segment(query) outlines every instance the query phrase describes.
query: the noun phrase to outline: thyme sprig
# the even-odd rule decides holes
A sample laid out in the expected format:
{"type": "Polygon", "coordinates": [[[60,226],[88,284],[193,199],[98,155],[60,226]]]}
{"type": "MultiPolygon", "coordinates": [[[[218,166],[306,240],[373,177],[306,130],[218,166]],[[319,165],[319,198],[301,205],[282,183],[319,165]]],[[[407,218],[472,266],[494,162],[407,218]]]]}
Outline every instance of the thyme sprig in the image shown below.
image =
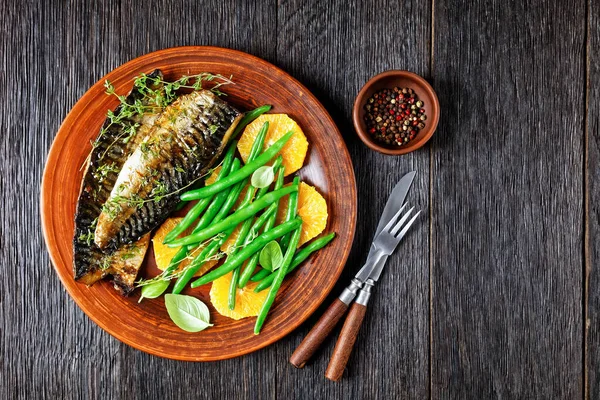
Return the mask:
{"type": "Polygon", "coordinates": [[[128,103],[127,96],[116,93],[114,86],[110,81],[106,80],[104,84],[106,95],[115,96],[119,101],[119,109],[116,113],[111,110],[106,111],[108,123],[104,124],[98,137],[92,144],[92,150],[82,165],[82,168],[89,163],[93,150],[102,144],[103,138],[110,129],[119,126],[120,132],[114,140],[107,147],[100,156],[99,160],[103,160],[108,151],[120,140],[127,144],[135,135],[140,125],[141,116],[148,113],[157,113],[177,99],[179,90],[184,89],[201,90],[204,82],[211,82],[215,84],[209,89],[218,95],[226,95],[219,89],[224,85],[233,84],[232,75],[228,78],[222,75],[205,72],[189,76],[185,75],[173,82],[166,81],[159,76],[150,76],[144,73],[134,79],[134,87],[142,96],[128,103]]]}
{"type": "MultiPolygon", "coordinates": [[[[140,287],[155,283],[159,281],[169,281],[178,278],[186,273],[186,271],[193,267],[193,262],[180,269],[172,270],[174,264],[172,263],[167,266],[163,272],[155,277],[148,279],[141,279],[136,282],[136,287],[140,287]]],[[[215,240],[220,240],[223,236],[223,232],[201,243],[191,252],[178,263],[182,263],[185,259],[193,260],[199,252],[215,240]]],[[[205,258],[201,261],[197,261],[200,263],[204,263],[213,260],[218,260],[224,257],[227,254],[223,252],[218,252],[213,255],[205,258]]]]}
{"type": "MultiPolygon", "coordinates": [[[[169,192],[168,188],[164,182],[155,179],[153,183],[153,187],[150,193],[150,197],[146,199],[135,193],[130,196],[125,196],[118,194],[123,190],[125,185],[123,183],[118,187],[115,195],[107,200],[102,207],[102,211],[111,219],[114,219],[122,210],[123,205],[130,207],[141,208],[146,204],[151,202],[158,203],[164,199],[185,190],[194,185],[200,180],[213,173],[213,171],[221,165],[221,162],[218,165],[210,169],[205,173],[199,176],[186,185],[176,190],[169,192]]],[[[150,182],[144,182],[144,185],[148,184],[150,182]]]]}
{"type": "Polygon", "coordinates": [[[148,103],[161,107],[165,107],[173,102],[178,96],[178,91],[184,89],[201,90],[203,87],[203,82],[215,82],[215,84],[209,89],[218,95],[226,95],[218,89],[224,85],[233,84],[232,75],[228,78],[220,74],[215,74],[204,72],[199,74],[189,76],[185,75],[173,82],[164,81],[160,76],[153,77],[143,73],[134,80],[134,85],[143,96],[151,101],[148,103]],[[156,90],[151,87],[161,87],[161,90],[156,90]]]}
{"type": "Polygon", "coordinates": [[[95,231],[98,220],[98,218],[95,218],[91,223],[86,232],[81,234],[77,237],[80,242],[85,242],[89,247],[91,244],[94,240],[95,235],[95,231]]]}

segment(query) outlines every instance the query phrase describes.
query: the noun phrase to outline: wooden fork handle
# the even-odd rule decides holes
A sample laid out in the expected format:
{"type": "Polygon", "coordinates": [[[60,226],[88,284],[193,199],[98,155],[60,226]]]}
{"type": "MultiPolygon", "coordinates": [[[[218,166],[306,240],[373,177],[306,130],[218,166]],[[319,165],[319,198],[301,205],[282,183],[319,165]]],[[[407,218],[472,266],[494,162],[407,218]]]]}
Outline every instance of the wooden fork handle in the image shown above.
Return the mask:
{"type": "Polygon", "coordinates": [[[338,297],[331,305],[307,335],[291,356],[290,361],[296,368],[303,368],[308,361],[337,324],[348,308],[347,304],[343,302],[338,297]]]}
{"type": "Polygon", "coordinates": [[[333,381],[337,381],[341,379],[359,332],[363,320],[366,312],[366,305],[354,303],[350,309],[349,313],[345,321],[328,366],[325,375],[329,379],[333,381]]]}

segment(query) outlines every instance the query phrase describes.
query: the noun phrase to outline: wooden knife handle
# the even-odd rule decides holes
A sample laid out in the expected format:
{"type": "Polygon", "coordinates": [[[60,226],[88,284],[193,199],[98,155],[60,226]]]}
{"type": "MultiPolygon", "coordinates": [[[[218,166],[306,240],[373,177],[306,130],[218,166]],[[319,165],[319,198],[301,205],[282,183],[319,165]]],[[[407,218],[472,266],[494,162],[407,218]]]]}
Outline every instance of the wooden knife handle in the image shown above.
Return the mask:
{"type": "Polygon", "coordinates": [[[337,324],[349,306],[337,298],[330,306],[311,330],[294,352],[290,359],[291,364],[298,368],[303,368],[308,361],[337,324]]]}
{"type": "Polygon", "coordinates": [[[351,353],[366,312],[366,306],[354,302],[345,321],[328,366],[325,375],[329,379],[333,381],[338,381],[342,376],[351,353]]]}

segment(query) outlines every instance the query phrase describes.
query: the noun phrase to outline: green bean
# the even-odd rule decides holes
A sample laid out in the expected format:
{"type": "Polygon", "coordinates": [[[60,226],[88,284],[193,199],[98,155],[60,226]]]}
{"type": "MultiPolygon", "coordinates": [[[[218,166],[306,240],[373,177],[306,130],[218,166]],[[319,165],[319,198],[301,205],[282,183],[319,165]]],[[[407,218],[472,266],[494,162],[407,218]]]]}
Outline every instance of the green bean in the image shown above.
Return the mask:
{"type": "Polygon", "coordinates": [[[252,146],[246,163],[253,161],[257,156],[261,153],[264,146],[264,141],[269,128],[269,123],[270,122],[266,121],[261,128],[252,146]]]}
{"type": "Polygon", "coordinates": [[[175,208],[175,211],[179,211],[183,209],[189,202],[187,201],[180,201],[175,208]]]}
{"type": "Polygon", "coordinates": [[[262,249],[269,241],[274,240],[291,231],[301,226],[302,222],[300,218],[297,218],[293,220],[275,227],[259,236],[255,239],[247,246],[237,253],[229,260],[216,269],[201,277],[191,284],[192,288],[194,288],[208,283],[228,273],[243,263],[248,257],[262,249]]]}
{"type": "Polygon", "coordinates": [[[226,199],[221,208],[215,217],[213,222],[220,221],[227,216],[235,204],[239,197],[244,186],[245,186],[245,182],[241,182],[234,186],[229,192],[226,199]]]}
{"type": "Polygon", "coordinates": [[[230,282],[228,297],[228,306],[230,310],[234,310],[235,308],[236,299],[237,291],[237,285],[236,283],[238,280],[240,272],[240,268],[238,267],[233,270],[231,284],[230,282]]]}
{"type": "MultiPolygon", "coordinates": [[[[247,183],[248,177],[238,183],[230,192],[226,200],[218,214],[214,217],[220,220],[226,216],[238,199],[241,192],[247,183]]],[[[251,149],[248,159],[250,161],[254,160],[260,153],[264,144],[264,140],[268,131],[268,122],[265,122],[254,142],[251,149]]],[[[248,204],[254,196],[254,190],[249,189],[246,194],[243,203],[248,204]]]]}
{"type": "MultiPolygon", "coordinates": [[[[247,220],[243,222],[238,235],[234,244],[233,250],[231,252],[228,256],[228,258],[233,256],[244,243],[245,239],[247,238],[253,222],[252,218],[248,218],[247,220]]],[[[229,295],[228,304],[230,309],[232,310],[235,308],[236,294],[237,283],[239,278],[240,266],[234,270],[229,290],[229,295]]]]}
{"type": "MultiPolygon", "coordinates": [[[[278,190],[283,187],[284,179],[284,168],[282,165],[278,170],[276,181],[274,186],[274,190],[278,190]]],[[[274,226],[276,218],[276,214],[279,206],[279,200],[273,203],[275,206],[275,211],[267,221],[264,230],[266,231],[270,229],[274,226]]],[[[290,197],[297,193],[297,191],[290,194],[290,197]]],[[[297,182],[294,182],[295,185],[299,187],[297,182]]]]}
{"type": "MultiPolygon", "coordinates": [[[[269,218],[276,215],[276,203],[272,203],[255,222],[254,224],[250,225],[253,222],[251,218],[247,219],[241,229],[234,248],[233,253],[237,252],[237,248],[249,244],[253,238],[257,236],[260,229],[269,218]]],[[[240,276],[242,266],[241,265],[235,269],[231,281],[229,291],[229,306],[232,311],[235,307],[236,296],[235,298],[236,288],[238,287],[240,276]]],[[[269,187],[268,186],[260,189],[257,196],[257,199],[261,198],[267,191],[269,187]]],[[[279,156],[276,160],[273,167],[278,168],[280,167],[282,160],[282,156],[279,156]]],[[[244,287],[247,282],[247,279],[244,275],[244,282],[239,287],[244,287]]],[[[247,274],[248,267],[243,272],[247,274]]],[[[256,257],[256,254],[251,257],[256,257]]],[[[255,269],[252,266],[252,271],[255,269]]]]}
{"type": "Polygon", "coordinates": [[[199,217],[209,204],[211,199],[209,198],[205,198],[200,200],[190,209],[182,220],[167,234],[163,240],[163,244],[169,242],[173,240],[183,232],[199,217]]]}
{"type": "MultiPolygon", "coordinates": [[[[251,277],[256,267],[259,258],[259,254],[254,254],[249,260],[239,278],[238,287],[243,288],[251,277]]],[[[264,227],[265,232],[271,229],[275,222],[278,206],[278,201],[274,203],[268,208],[273,208],[272,213],[267,218],[264,227]]],[[[284,177],[284,167],[280,167],[278,171],[278,176],[274,188],[276,190],[280,189],[283,185],[284,177]]],[[[290,194],[291,197],[294,194],[290,194]]]]}
{"type": "MultiPolygon", "coordinates": [[[[335,231],[320,238],[314,240],[305,247],[297,251],[287,272],[287,274],[291,273],[294,269],[309,257],[313,253],[323,248],[335,237],[335,231]]],[[[269,273],[268,276],[264,277],[256,287],[254,291],[257,293],[269,287],[275,279],[276,271],[275,272],[269,273]]]]}
{"type": "MultiPolygon", "coordinates": [[[[283,160],[283,156],[279,155],[274,162],[272,166],[273,170],[273,171],[277,171],[282,164],[283,160]]],[[[257,194],[257,198],[260,198],[270,190],[270,186],[266,186],[266,187],[259,189],[257,194]]]]}
{"type": "MultiPolygon", "coordinates": [[[[190,210],[182,220],[168,233],[162,243],[167,243],[173,240],[188,228],[200,215],[206,208],[210,204],[211,198],[208,197],[201,200],[195,205],[190,210]]],[[[233,162],[237,142],[233,141],[224,157],[221,169],[216,179],[216,182],[225,178],[230,172],[233,162]]]]}
{"type": "MultiPolygon", "coordinates": [[[[247,177],[238,183],[230,192],[226,200],[216,217],[219,221],[226,216],[229,212],[239,197],[241,192],[248,181],[247,177]]],[[[268,131],[269,122],[267,121],[260,130],[252,146],[248,159],[248,161],[254,160],[260,153],[264,144],[264,140],[268,131]]],[[[247,195],[252,192],[249,190],[246,197],[246,198],[250,197],[247,195]]],[[[252,197],[247,200],[251,201],[252,197]]],[[[233,167],[231,172],[234,172],[233,167]]]]}
{"type": "MultiPolygon", "coordinates": [[[[204,258],[208,258],[214,255],[216,252],[232,233],[235,227],[232,227],[224,232],[224,235],[219,239],[213,241],[206,247],[210,247],[215,242],[219,244],[214,245],[205,254],[202,259],[199,258],[201,254],[195,258],[197,258],[203,261],[196,265],[192,265],[196,259],[192,262],[181,277],[177,281],[174,290],[176,289],[179,291],[173,293],[179,293],[193,277],[199,269],[205,262],[204,258]]],[[[249,204],[252,200],[254,190],[249,189],[240,206],[242,208],[249,204]]],[[[184,253],[183,258],[194,246],[192,245],[182,246],[182,248],[176,255],[176,256],[183,250],[184,253]]],[[[193,233],[197,233],[195,230],[193,233]]]]}
{"type": "Polygon", "coordinates": [[[270,275],[272,272],[266,269],[262,268],[261,267],[260,271],[255,274],[250,280],[250,281],[255,282],[259,282],[264,278],[270,275]]]}
{"type": "MultiPolygon", "coordinates": [[[[195,234],[199,232],[207,226],[203,224],[197,224],[197,225],[192,232],[192,234],[195,234]]],[[[188,245],[187,248],[189,250],[193,249],[195,246],[195,244],[191,244],[193,245],[188,245]]],[[[217,212],[218,214],[218,209],[217,212]]],[[[225,199],[226,201],[226,198],[225,199]]]]}
{"type": "MultiPolygon", "coordinates": [[[[270,215],[269,210],[272,208],[270,207],[262,214],[267,216],[261,220],[260,218],[252,224],[252,218],[248,218],[243,224],[235,244],[234,245],[234,252],[229,256],[233,256],[237,251],[235,250],[243,239],[248,237],[248,231],[258,232],[266,220],[270,215]],[[248,229],[244,227],[248,225],[248,229]]],[[[230,286],[229,297],[228,301],[230,309],[235,309],[235,298],[237,283],[238,281],[239,271],[236,278],[235,270],[232,278],[232,282],[230,286]]],[[[183,284],[182,288],[187,284],[203,263],[196,267],[186,275],[190,277],[185,280],[185,284],[183,284]]],[[[225,233],[225,240],[221,240],[219,246],[221,246],[224,242],[232,233],[233,228],[225,233]]],[[[243,206],[251,201],[251,197],[247,195],[242,203],[243,206]]],[[[236,270],[240,270],[239,266],[236,270]]],[[[213,255],[210,253],[209,257],[213,255]]]]}
{"type": "MultiPolygon", "coordinates": [[[[265,225],[269,218],[273,215],[275,215],[276,209],[275,204],[272,204],[258,217],[248,233],[247,237],[248,241],[243,245],[247,244],[253,240],[253,238],[257,237],[261,228],[265,225]]],[[[267,230],[262,230],[265,231],[267,230]]]]}
{"type": "Polygon", "coordinates": [[[261,115],[267,112],[271,109],[272,105],[264,105],[253,110],[246,113],[242,118],[236,127],[232,135],[232,138],[236,138],[239,134],[246,126],[257,118],[261,115]]]}
{"type": "MultiPolygon", "coordinates": [[[[288,221],[296,217],[297,213],[298,203],[298,199],[299,195],[297,191],[296,193],[290,195],[288,205],[285,221],[288,221]]],[[[290,238],[290,234],[286,234],[281,240],[281,245],[282,251],[286,250],[288,246],[290,238]]],[[[292,182],[299,185],[300,179],[297,175],[292,182]]]]}
{"type": "MultiPolygon", "coordinates": [[[[169,276],[177,268],[180,263],[195,246],[191,245],[187,246],[182,246],[172,259],[169,265],[162,274],[165,276],[169,276]]],[[[224,177],[229,173],[233,163],[233,155],[235,152],[235,145],[233,145],[228,151],[224,159],[223,165],[217,179],[224,177]]],[[[206,224],[208,224],[212,218],[210,215],[214,216],[218,211],[219,204],[213,207],[213,208],[206,219],[199,221],[192,233],[192,235],[205,228],[206,224]]],[[[203,199],[199,202],[205,201],[209,203],[214,200],[211,196],[207,198],[203,199]]],[[[222,203],[222,199],[218,199],[218,203],[222,203]]],[[[225,197],[223,194],[221,197],[225,197]]]]}
{"type": "Polygon", "coordinates": [[[172,258],[169,264],[162,274],[161,275],[170,279],[170,275],[174,272],[182,260],[186,258],[188,250],[184,245],[172,258]]]}
{"type": "MultiPolygon", "coordinates": [[[[235,247],[232,253],[227,258],[234,256],[240,246],[244,246],[250,243],[257,234],[260,229],[275,211],[274,203],[270,205],[256,221],[252,225],[252,218],[248,218],[244,223],[236,240],[235,247]],[[245,227],[247,223],[250,227],[245,231],[245,227]]],[[[229,305],[230,309],[234,309],[235,305],[235,298],[234,296],[235,290],[238,286],[238,281],[240,278],[239,270],[241,269],[241,265],[235,269],[232,278],[229,291],[230,296],[229,299],[229,305]]]]}
{"type": "Polygon", "coordinates": [[[234,227],[243,221],[253,216],[259,211],[267,207],[284,196],[298,190],[298,185],[289,185],[278,190],[271,192],[254,202],[238,210],[224,219],[217,223],[214,223],[199,232],[174,241],[168,244],[169,247],[177,247],[183,245],[187,245],[201,242],[231,227],[234,227]]]}
{"type": "MultiPolygon", "coordinates": [[[[200,231],[204,229],[208,226],[215,221],[216,216],[221,213],[224,205],[229,198],[231,192],[235,190],[235,187],[228,190],[226,190],[218,193],[212,200],[206,211],[199,220],[194,230],[196,232],[200,231]]],[[[233,173],[239,169],[241,164],[240,160],[236,158],[233,162],[230,173],[233,173]]],[[[169,244],[177,240],[176,238],[171,241],[166,243],[169,244]]]]}
{"type": "MultiPolygon", "coordinates": [[[[238,187],[237,186],[228,191],[224,191],[219,193],[213,198],[212,202],[205,213],[200,220],[194,231],[200,231],[212,223],[219,222],[227,214],[239,195],[238,187]],[[234,198],[233,202],[230,198],[234,198]]],[[[214,241],[203,249],[198,257],[196,257],[184,273],[177,281],[172,293],[179,293],[191,279],[203,263],[203,262],[196,266],[194,261],[212,256],[218,248],[211,247],[214,241]],[[208,249],[213,252],[206,257],[205,252],[208,249]]],[[[231,172],[235,172],[240,167],[240,160],[236,158],[231,165],[231,172]]],[[[187,254],[193,247],[191,246],[182,246],[182,250],[184,247],[187,254]]]]}
{"type": "Polygon", "coordinates": [[[217,252],[220,247],[231,233],[233,229],[229,230],[231,231],[226,232],[224,236],[211,241],[192,261],[189,266],[186,267],[182,275],[177,280],[172,291],[175,294],[179,294],[185,287],[204,263],[217,252]]]}
{"type": "Polygon", "coordinates": [[[259,334],[271,307],[275,300],[276,295],[281,285],[294,256],[295,250],[300,238],[301,230],[301,226],[300,226],[294,230],[291,236],[288,249],[286,251],[280,266],[276,273],[275,279],[262,306],[255,323],[254,334],[259,334]]]}
{"type": "MultiPolygon", "coordinates": [[[[238,239],[245,241],[239,245],[243,245],[242,246],[249,243],[252,239],[257,236],[260,229],[271,215],[275,215],[276,209],[272,203],[257,219],[252,225],[251,223],[252,219],[247,219],[246,222],[248,222],[250,227],[249,230],[244,233],[243,228],[240,232],[244,234],[238,237],[238,239]]],[[[269,187],[258,189],[256,198],[257,200],[261,198],[265,195],[269,188],[269,187]]],[[[282,158],[280,155],[273,166],[278,168],[281,164],[282,158]]],[[[248,197],[248,194],[253,193],[257,189],[252,186],[251,185],[246,197],[248,197]]],[[[245,201],[241,204],[247,204],[250,202],[251,198],[245,201]]]]}
{"type": "MultiPolygon", "coordinates": [[[[216,216],[218,210],[221,214],[227,208],[222,206],[224,203],[233,205],[239,196],[239,194],[247,182],[247,178],[238,183],[238,186],[227,195],[228,197],[224,200],[225,196],[222,192],[218,193],[219,201],[215,203],[214,209],[209,209],[201,221],[198,226],[206,227],[210,221],[212,221],[216,216]],[[237,196],[233,197],[237,190],[237,196]]],[[[260,153],[264,144],[264,140],[268,131],[269,122],[265,122],[265,123],[259,132],[252,146],[248,159],[250,161],[254,160],[260,153]]],[[[235,172],[235,170],[239,169],[239,162],[237,159],[234,161],[238,161],[237,168],[231,168],[231,172],[235,172]]],[[[221,173],[215,183],[223,179],[221,173]]],[[[235,149],[235,141],[230,148],[235,149]]],[[[203,202],[201,198],[199,202],[203,202]]],[[[171,240],[175,238],[174,236],[171,240]]]]}
{"type": "Polygon", "coordinates": [[[290,131],[284,135],[254,160],[248,163],[234,174],[231,174],[226,178],[221,181],[211,185],[184,193],[181,197],[182,200],[192,200],[207,197],[223,190],[252,175],[254,171],[269,162],[282,149],[292,136],[294,132],[290,131]]]}
{"type": "Polygon", "coordinates": [[[252,274],[255,270],[259,259],[260,253],[256,253],[249,258],[242,272],[242,277],[238,283],[238,287],[242,288],[246,285],[248,280],[248,276],[252,274]]]}

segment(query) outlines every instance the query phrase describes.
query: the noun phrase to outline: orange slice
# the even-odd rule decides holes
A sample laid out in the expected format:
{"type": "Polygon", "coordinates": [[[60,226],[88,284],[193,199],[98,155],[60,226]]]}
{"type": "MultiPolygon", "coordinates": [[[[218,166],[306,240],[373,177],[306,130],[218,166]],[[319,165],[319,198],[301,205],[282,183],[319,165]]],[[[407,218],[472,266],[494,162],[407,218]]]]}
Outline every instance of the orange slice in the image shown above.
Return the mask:
{"type": "Polygon", "coordinates": [[[221,251],[227,254],[230,254],[233,249],[241,228],[241,224],[237,226],[236,227],[232,233],[227,239],[220,247],[221,251]]]}
{"type": "MultiPolygon", "coordinates": [[[[298,199],[298,214],[302,219],[303,223],[298,248],[305,243],[322,233],[326,226],[328,217],[327,204],[322,195],[313,187],[303,182],[299,184],[298,199]]],[[[285,196],[280,202],[276,219],[277,225],[283,222],[287,213],[289,196],[285,196]]]]}
{"type": "Polygon", "coordinates": [[[209,176],[209,177],[205,179],[205,185],[207,186],[213,184],[218,176],[221,169],[221,165],[217,166],[209,176]]]}
{"type": "MultiPolygon", "coordinates": [[[[184,218],[168,218],[157,230],[152,240],[156,264],[159,269],[164,271],[169,265],[172,259],[181,247],[172,248],[162,243],[165,236],[184,218]]],[[[198,255],[202,248],[200,247],[193,250],[180,264],[178,270],[182,269],[190,263],[194,255],[198,255]]],[[[216,260],[209,260],[199,269],[195,276],[201,276],[213,267],[218,261],[216,260]]],[[[194,227],[191,227],[180,236],[184,236],[190,234],[194,227]]]]}
{"type": "Polygon", "coordinates": [[[258,283],[249,282],[243,289],[237,288],[235,307],[233,311],[229,309],[228,302],[229,288],[233,272],[231,272],[213,281],[210,293],[210,299],[212,304],[221,315],[237,320],[247,317],[253,316],[257,316],[268,294],[268,290],[264,290],[259,293],[255,293],[254,289],[258,283]]]}
{"type": "Polygon", "coordinates": [[[290,131],[294,131],[293,135],[280,152],[283,157],[283,165],[285,168],[285,176],[290,175],[302,167],[308,148],[308,142],[301,129],[295,121],[285,114],[263,114],[246,127],[242,135],[239,140],[237,148],[245,163],[246,162],[253,144],[260,130],[265,122],[269,121],[269,130],[265,138],[265,149],[271,145],[280,138],[290,131]]]}
{"type": "MultiPolygon", "coordinates": [[[[214,183],[221,169],[221,166],[219,166],[215,168],[213,173],[205,180],[205,185],[207,186],[214,183]]],[[[232,209],[232,210],[236,210],[238,209],[240,204],[245,196],[249,188],[249,184],[242,189],[238,198],[232,209]]]]}

